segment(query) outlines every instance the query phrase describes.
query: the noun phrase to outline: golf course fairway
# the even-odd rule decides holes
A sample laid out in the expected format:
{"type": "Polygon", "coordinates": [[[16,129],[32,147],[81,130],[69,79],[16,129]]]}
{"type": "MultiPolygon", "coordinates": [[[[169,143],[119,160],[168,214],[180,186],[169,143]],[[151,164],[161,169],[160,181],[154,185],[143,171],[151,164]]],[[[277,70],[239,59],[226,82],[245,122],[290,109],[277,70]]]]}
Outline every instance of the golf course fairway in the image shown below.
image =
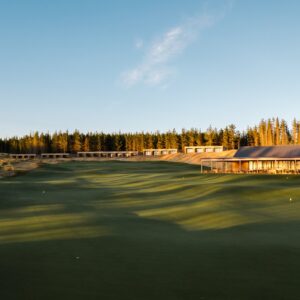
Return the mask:
{"type": "Polygon", "coordinates": [[[101,162],[69,162],[44,166],[26,174],[0,180],[0,300],[16,299],[25,300],[65,299],[142,300],[234,299],[238,300],[251,299],[300,299],[300,176],[230,175],[200,174],[200,166],[162,162],[142,162],[105,161],[101,162]]]}

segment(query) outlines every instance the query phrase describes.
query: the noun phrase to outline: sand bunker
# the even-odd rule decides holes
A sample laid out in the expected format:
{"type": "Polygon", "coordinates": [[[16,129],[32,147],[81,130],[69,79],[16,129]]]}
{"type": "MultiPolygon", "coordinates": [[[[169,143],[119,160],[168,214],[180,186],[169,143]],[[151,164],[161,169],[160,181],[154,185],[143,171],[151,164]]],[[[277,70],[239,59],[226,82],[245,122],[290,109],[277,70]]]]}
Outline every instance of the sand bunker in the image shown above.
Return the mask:
{"type": "Polygon", "coordinates": [[[1,160],[0,165],[0,178],[2,177],[13,176],[17,174],[17,173],[26,172],[30,171],[39,167],[40,164],[39,161],[26,160],[24,161],[19,161],[8,159],[4,160],[1,160]]]}

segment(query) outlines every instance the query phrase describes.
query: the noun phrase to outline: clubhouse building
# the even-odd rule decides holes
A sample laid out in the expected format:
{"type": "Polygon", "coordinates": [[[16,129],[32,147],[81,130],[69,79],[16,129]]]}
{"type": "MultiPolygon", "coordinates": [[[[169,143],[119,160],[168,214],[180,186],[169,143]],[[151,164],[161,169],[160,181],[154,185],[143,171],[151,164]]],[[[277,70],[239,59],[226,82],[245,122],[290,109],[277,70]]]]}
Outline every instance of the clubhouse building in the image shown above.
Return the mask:
{"type": "Polygon", "coordinates": [[[249,146],[240,148],[232,158],[203,158],[201,161],[201,172],[226,173],[252,173],[287,174],[296,174],[300,173],[300,145],[287,145],[283,146],[263,146],[251,147],[249,146]]]}

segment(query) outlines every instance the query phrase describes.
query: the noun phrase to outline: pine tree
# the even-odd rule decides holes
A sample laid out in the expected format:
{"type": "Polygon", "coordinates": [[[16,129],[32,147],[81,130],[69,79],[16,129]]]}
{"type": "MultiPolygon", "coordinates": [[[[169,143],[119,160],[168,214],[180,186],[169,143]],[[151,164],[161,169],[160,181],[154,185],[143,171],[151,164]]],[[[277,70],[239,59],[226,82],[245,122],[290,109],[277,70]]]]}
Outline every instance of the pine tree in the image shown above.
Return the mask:
{"type": "Polygon", "coordinates": [[[287,126],[286,122],[283,120],[282,120],[280,125],[281,133],[281,144],[283,145],[287,145],[289,141],[289,137],[288,133],[287,126]]]}
{"type": "Polygon", "coordinates": [[[267,144],[266,133],[266,129],[267,127],[266,122],[265,120],[261,120],[260,124],[259,125],[259,134],[260,142],[261,146],[266,146],[267,144]]]}
{"type": "Polygon", "coordinates": [[[292,142],[293,144],[297,144],[298,140],[299,132],[299,127],[297,122],[295,118],[294,119],[292,125],[292,142]]]}
{"type": "Polygon", "coordinates": [[[274,137],[273,134],[273,127],[271,119],[268,119],[267,125],[266,138],[266,145],[268,146],[272,146],[274,144],[273,137],[274,137]]]}
{"type": "Polygon", "coordinates": [[[58,152],[63,153],[65,153],[67,151],[68,147],[68,134],[66,131],[65,133],[59,132],[58,136],[57,137],[57,141],[56,145],[58,152]]]}
{"type": "Polygon", "coordinates": [[[182,129],[180,137],[180,150],[184,151],[184,149],[187,145],[188,147],[187,141],[186,130],[184,129],[182,129]]]}
{"type": "Polygon", "coordinates": [[[58,152],[58,146],[57,148],[58,140],[57,132],[56,132],[52,135],[51,144],[51,152],[54,153],[58,152]]]}
{"type": "Polygon", "coordinates": [[[170,132],[169,140],[170,144],[170,148],[175,149],[179,148],[178,147],[178,139],[177,134],[175,129],[174,128],[172,132],[170,132]]]}
{"type": "Polygon", "coordinates": [[[194,137],[195,143],[196,146],[200,146],[203,145],[203,136],[201,130],[197,130],[195,133],[195,139],[194,137]]]}
{"type": "Polygon", "coordinates": [[[86,135],[83,139],[82,147],[82,151],[87,152],[91,151],[90,150],[89,141],[89,137],[87,136],[86,135]]]}
{"type": "Polygon", "coordinates": [[[157,149],[161,149],[162,147],[162,138],[160,133],[158,131],[157,133],[156,144],[155,148],[157,149]]]}
{"type": "Polygon", "coordinates": [[[297,131],[298,135],[297,133],[297,139],[296,144],[298,144],[299,146],[300,142],[300,124],[298,121],[297,124],[297,131]]]}
{"type": "Polygon", "coordinates": [[[71,140],[71,149],[72,153],[76,153],[81,151],[81,145],[80,134],[78,130],[75,130],[72,135],[71,140]]]}
{"type": "Polygon", "coordinates": [[[211,125],[210,125],[206,132],[206,142],[207,140],[206,144],[209,146],[212,146],[214,143],[214,131],[211,125]]]}
{"type": "Polygon", "coordinates": [[[229,131],[228,127],[224,127],[226,128],[223,131],[222,146],[223,146],[227,149],[230,149],[229,136],[229,131]]]}
{"type": "Polygon", "coordinates": [[[281,130],[279,120],[277,116],[275,123],[275,145],[280,145],[281,143],[281,130]]]}
{"type": "Polygon", "coordinates": [[[228,136],[229,149],[235,149],[236,147],[236,128],[234,124],[230,124],[232,125],[229,125],[228,130],[229,138],[228,136]]]}

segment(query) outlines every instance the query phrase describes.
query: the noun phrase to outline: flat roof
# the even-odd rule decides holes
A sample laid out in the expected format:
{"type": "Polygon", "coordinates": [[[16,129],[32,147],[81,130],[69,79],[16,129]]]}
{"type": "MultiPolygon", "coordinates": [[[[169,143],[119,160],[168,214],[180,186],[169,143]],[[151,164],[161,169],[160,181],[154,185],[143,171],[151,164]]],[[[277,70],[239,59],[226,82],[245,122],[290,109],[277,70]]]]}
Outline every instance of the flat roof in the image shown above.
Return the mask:
{"type": "Polygon", "coordinates": [[[224,148],[224,146],[216,145],[213,145],[209,146],[186,146],[183,148],[224,148]]]}
{"type": "Polygon", "coordinates": [[[280,145],[276,146],[248,146],[242,147],[238,150],[234,156],[234,157],[239,158],[296,158],[300,157],[300,145],[280,145]]]}
{"type": "Polygon", "coordinates": [[[18,154],[20,153],[15,154],[11,153],[13,154],[8,154],[12,156],[17,155],[21,155],[19,156],[23,155],[27,155],[36,156],[36,154],[26,153],[22,153],[18,154]]]}
{"type": "Polygon", "coordinates": [[[70,155],[70,153],[43,153],[40,155],[70,155]]]}

